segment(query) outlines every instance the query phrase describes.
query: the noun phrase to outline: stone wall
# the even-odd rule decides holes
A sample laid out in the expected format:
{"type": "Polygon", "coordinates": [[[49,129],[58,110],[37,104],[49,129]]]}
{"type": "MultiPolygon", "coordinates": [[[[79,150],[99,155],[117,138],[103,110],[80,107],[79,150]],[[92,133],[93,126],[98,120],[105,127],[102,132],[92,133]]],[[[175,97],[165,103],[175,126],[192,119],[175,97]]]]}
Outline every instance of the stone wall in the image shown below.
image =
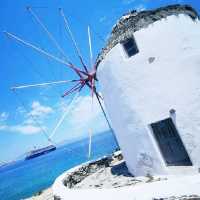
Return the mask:
{"type": "Polygon", "coordinates": [[[103,168],[108,167],[113,160],[113,158],[111,157],[106,157],[101,159],[100,159],[96,161],[83,165],[79,168],[71,173],[63,180],[63,184],[68,188],[73,188],[76,184],[81,182],[83,179],[92,174],[103,168]]]}

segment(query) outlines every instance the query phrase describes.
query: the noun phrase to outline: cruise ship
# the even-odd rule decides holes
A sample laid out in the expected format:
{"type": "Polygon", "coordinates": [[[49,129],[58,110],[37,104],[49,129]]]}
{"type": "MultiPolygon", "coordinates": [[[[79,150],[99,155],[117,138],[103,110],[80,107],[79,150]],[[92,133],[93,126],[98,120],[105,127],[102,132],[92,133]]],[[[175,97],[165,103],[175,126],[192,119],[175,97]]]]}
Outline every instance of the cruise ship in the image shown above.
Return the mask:
{"type": "Polygon", "coordinates": [[[56,150],[56,147],[54,145],[50,145],[48,146],[47,146],[43,148],[38,149],[30,151],[31,152],[28,152],[25,158],[25,160],[33,159],[34,158],[50,152],[56,150]]]}

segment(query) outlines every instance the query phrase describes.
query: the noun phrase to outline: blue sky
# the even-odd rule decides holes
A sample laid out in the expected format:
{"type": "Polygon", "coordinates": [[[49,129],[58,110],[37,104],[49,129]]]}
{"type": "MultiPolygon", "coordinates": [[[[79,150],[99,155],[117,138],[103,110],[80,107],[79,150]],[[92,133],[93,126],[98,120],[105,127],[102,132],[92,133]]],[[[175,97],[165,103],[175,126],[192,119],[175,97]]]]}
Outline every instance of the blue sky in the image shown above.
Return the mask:
{"type": "MultiPolygon", "coordinates": [[[[1,61],[0,72],[0,161],[5,161],[13,159],[27,151],[31,150],[35,146],[40,147],[48,144],[46,137],[41,132],[41,126],[50,135],[69,103],[73,96],[62,99],[61,94],[69,88],[70,84],[65,84],[57,86],[45,87],[26,89],[18,91],[14,94],[10,89],[11,86],[44,82],[72,79],[76,77],[73,72],[64,66],[37,53],[31,49],[17,43],[13,40],[9,39],[1,32],[0,37],[1,61]],[[40,125],[39,127],[31,116],[35,117],[40,125]]],[[[57,9],[62,7],[68,19],[85,61],[89,64],[89,51],[87,33],[87,26],[90,25],[92,38],[93,54],[96,56],[105,43],[106,40],[112,27],[121,15],[133,9],[141,10],[154,8],[168,4],[181,3],[186,3],[191,5],[200,13],[200,4],[199,0],[160,1],[142,0],[115,0],[109,1],[103,0],[99,1],[89,0],[82,1],[78,0],[71,1],[59,0],[46,1],[42,0],[23,0],[15,1],[11,0],[1,1],[0,12],[0,31],[6,30],[19,36],[24,39],[33,43],[59,57],[61,56],[42,29],[27,11],[26,7],[31,6],[33,10],[41,19],[65,51],[70,60],[77,65],[80,65],[69,37],[65,32],[63,21],[57,9]]],[[[53,139],[56,143],[86,136],[91,128],[97,133],[108,129],[107,125],[99,108],[96,102],[94,102],[94,112],[91,112],[91,100],[89,92],[86,88],[72,105],[72,110],[67,116],[63,123],[59,128],[53,139]]]]}

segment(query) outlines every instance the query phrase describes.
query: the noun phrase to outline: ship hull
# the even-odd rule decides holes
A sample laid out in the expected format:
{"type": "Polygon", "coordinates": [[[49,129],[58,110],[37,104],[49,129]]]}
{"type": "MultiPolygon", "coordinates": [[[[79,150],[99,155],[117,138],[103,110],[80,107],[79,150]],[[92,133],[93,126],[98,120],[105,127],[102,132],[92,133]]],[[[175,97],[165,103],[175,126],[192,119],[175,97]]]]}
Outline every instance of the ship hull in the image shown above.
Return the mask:
{"type": "Polygon", "coordinates": [[[29,160],[35,158],[35,157],[39,157],[40,156],[48,153],[52,151],[56,150],[56,147],[52,145],[44,148],[43,148],[35,150],[30,152],[29,155],[26,156],[25,160],[29,160]]]}

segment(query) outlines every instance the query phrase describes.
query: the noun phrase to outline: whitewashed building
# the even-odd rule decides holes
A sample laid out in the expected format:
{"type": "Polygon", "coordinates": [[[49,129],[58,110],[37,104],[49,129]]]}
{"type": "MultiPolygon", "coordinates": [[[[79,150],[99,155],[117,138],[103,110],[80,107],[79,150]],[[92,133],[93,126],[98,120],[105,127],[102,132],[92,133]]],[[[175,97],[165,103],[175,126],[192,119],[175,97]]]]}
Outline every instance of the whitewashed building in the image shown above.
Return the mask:
{"type": "Polygon", "coordinates": [[[123,16],[114,27],[107,44],[100,54],[97,60],[97,77],[101,86],[106,108],[108,113],[117,139],[130,172],[135,175],[158,174],[170,174],[176,172],[185,173],[185,169],[190,172],[198,171],[200,167],[200,23],[198,14],[194,9],[186,5],[173,5],[154,10],[138,12],[134,11],[123,16]]]}

